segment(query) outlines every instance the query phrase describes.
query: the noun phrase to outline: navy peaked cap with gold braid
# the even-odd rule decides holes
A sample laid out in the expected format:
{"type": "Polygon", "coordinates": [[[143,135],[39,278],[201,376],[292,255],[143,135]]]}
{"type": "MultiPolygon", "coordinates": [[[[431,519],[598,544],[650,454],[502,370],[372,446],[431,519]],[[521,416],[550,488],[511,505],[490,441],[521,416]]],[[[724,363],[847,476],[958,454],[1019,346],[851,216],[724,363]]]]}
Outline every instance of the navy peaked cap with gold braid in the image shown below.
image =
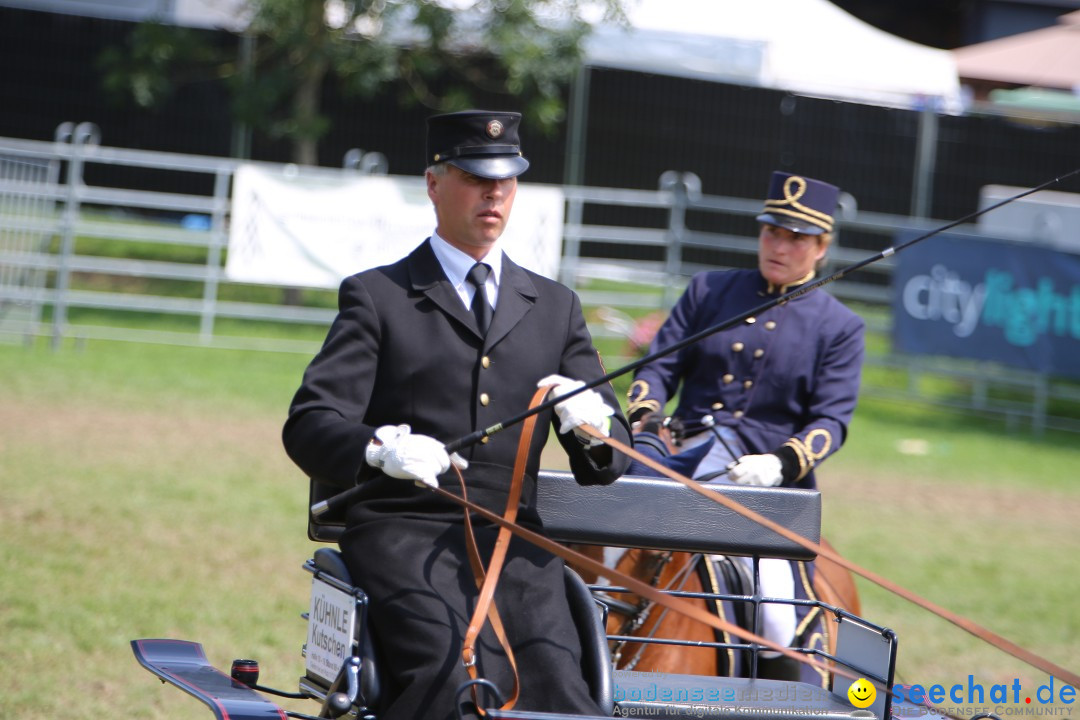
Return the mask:
{"type": "Polygon", "coordinates": [[[819,235],[833,230],[833,216],[839,199],[839,188],[819,180],[777,171],[772,174],[765,206],[757,221],[785,228],[802,234],[819,235]]]}
{"type": "Polygon", "coordinates": [[[429,117],[427,125],[427,153],[426,166],[446,162],[474,175],[489,179],[504,179],[521,175],[529,166],[529,162],[522,156],[518,134],[521,117],[520,113],[477,110],[469,110],[429,117]]]}

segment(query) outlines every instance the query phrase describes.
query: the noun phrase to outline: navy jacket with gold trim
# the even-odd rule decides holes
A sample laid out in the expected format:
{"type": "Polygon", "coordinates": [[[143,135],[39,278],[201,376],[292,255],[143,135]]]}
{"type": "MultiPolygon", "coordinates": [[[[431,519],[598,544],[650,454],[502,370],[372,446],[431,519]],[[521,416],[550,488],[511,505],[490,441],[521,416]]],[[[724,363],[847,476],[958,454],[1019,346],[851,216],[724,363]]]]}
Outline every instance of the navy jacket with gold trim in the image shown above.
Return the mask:
{"type": "MultiPolygon", "coordinates": [[[[673,415],[684,421],[689,434],[702,431],[701,417],[710,413],[718,424],[734,428],[750,454],[776,452],[785,446],[794,451],[800,468],[792,486],[814,488],[813,468],[843,444],[857,400],[864,349],[864,321],[827,292],[817,289],[766,311],[734,328],[714,334],[678,352],[640,367],[630,388],[628,414],[631,418],[642,409],[661,410],[683,385],[673,415]]],[[[771,287],[757,270],[708,271],[695,276],[652,342],[650,353],[745,312],[794,287],[771,287]]]]}

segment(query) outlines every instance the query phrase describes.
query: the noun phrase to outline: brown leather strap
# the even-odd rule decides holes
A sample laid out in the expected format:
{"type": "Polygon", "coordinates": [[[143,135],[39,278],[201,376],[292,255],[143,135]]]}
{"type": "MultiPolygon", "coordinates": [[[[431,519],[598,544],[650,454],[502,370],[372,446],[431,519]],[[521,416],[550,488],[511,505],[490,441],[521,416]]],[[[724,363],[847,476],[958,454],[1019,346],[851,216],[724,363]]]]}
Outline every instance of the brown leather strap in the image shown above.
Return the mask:
{"type": "MultiPolygon", "coordinates": [[[[519,440],[506,507],[502,518],[507,524],[501,525],[490,561],[485,573],[475,542],[469,511],[465,511],[466,538],[470,559],[480,592],[463,644],[462,660],[471,678],[477,679],[475,643],[484,623],[485,616],[489,619],[512,668],[514,677],[514,686],[511,696],[500,709],[507,710],[514,708],[521,688],[515,659],[493,599],[495,590],[512,535],[509,527],[515,523],[522,490],[524,475],[537,416],[533,414],[524,422],[519,440]]],[[[541,403],[552,386],[538,388],[529,404],[530,409],[541,403]]],[[[466,498],[464,478],[459,474],[462,490],[462,499],[466,498]]],[[[480,714],[486,713],[479,703],[475,703],[480,714]]],[[[476,698],[474,685],[474,703],[476,698]]]]}
{"type": "Polygon", "coordinates": [[[656,461],[643,455],[621,441],[606,436],[587,425],[582,427],[586,432],[662,474],[719,503],[790,540],[840,565],[891,592],[937,615],[993,646],[1049,674],[1074,686],[1080,686],[1080,675],[1065,669],[1025,649],[968,619],[932,602],[841,556],[831,549],[809,540],[731,499],[699,483],[676,472],[656,461]]]}
{"type": "Polygon", "coordinates": [[[765,649],[772,650],[824,672],[831,672],[854,680],[860,677],[844,668],[831,668],[818,661],[726,621],[713,614],[682,599],[666,595],[663,591],[611,568],[596,560],[568,548],[540,534],[515,524],[486,509],[441,488],[433,488],[435,493],[466,508],[529,542],[562,558],[574,566],[607,578],[617,585],[624,587],[629,591],[719,630],[760,645],[765,649]]]}
{"type": "MultiPolygon", "coordinates": [[[[596,432],[592,434],[612,447],[640,461],[665,476],[675,480],[754,521],[930,611],[937,614],[992,645],[1074,686],[1080,686],[1080,676],[1056,665],[976,625],[970,621],[927,601],[842,557],[836,553],[793,532],[729,498],[719,494],[645,456],[623,443],[596,432]]],[[[830,667],[723,620],[680,599],[666,596],[659,590],[559,544],[541,535],[511,523],[485,509],[440,488],[435,488],[436,493],[471,510],[528,541],[561,557],[574,566],[606,578],[630,591],[714,628],[766,647],[819,670],[857,679],[856,675],[841,667],[830,667]]]]}
{"type": "MultiPolygon", "coordinates": [[[[519,678],[514,655],[496,606],[492,601],[487,608],[487,617],[498,640],[506,655],[514,676],[514,688],[510,699],[500,709],[509,710],[515,705],[519,695],[519,678]]],[[[478,601],[467,632],[462,651],[463,662],[472,680],[478,679],[478,673],[476,669],[475,642],[483,623],[482,607],[478,601]]],[[[467,551],[476,583],[482,594],[487,577],[476,543],[468,510],[465,510],[465,531],[467,551]]],[[[476,686],[472,690],[474,704],[481,716],[486,714],[477,697],[476,686]]],[[[459,470],[458,475],[461,486],[463,499],[467,497],[464,479],[459,470]]]]}

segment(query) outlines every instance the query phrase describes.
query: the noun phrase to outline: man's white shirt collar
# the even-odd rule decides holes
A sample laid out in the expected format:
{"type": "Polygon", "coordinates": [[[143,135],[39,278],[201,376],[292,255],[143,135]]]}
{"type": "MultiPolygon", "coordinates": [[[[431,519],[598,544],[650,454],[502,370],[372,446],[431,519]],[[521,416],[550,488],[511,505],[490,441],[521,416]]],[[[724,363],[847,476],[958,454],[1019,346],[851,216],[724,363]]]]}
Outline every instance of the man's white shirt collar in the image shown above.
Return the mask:
{"type": "MultiPolygon", "coordinates": [[[[478,261],[451,245],[434,231],[430,238],[432,248],[445,274],[467,307],[471,306],[473,286],[465,280],[469,269],[478,261]]],[[[492,246],[487,254],[481,261],[491,267],[491,272],[485,284],[490,304],[494,307],[501,275],[503,252],[497,243],[492,246]]]]}

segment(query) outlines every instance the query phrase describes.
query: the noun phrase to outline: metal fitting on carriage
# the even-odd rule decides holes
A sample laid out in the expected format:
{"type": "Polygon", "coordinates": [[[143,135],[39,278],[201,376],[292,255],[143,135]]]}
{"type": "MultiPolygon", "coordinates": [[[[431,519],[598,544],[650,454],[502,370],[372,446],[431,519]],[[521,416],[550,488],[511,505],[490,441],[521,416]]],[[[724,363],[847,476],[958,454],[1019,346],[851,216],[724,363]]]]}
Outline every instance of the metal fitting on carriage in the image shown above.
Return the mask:
{"type": "Polygon", "coordinates": [[[250,659],[235,659],[232,663],[230,675],[232,679],[248,687],[254,688],[257,685],[260,673],[260,669],[257,661],[250,659]]]}

